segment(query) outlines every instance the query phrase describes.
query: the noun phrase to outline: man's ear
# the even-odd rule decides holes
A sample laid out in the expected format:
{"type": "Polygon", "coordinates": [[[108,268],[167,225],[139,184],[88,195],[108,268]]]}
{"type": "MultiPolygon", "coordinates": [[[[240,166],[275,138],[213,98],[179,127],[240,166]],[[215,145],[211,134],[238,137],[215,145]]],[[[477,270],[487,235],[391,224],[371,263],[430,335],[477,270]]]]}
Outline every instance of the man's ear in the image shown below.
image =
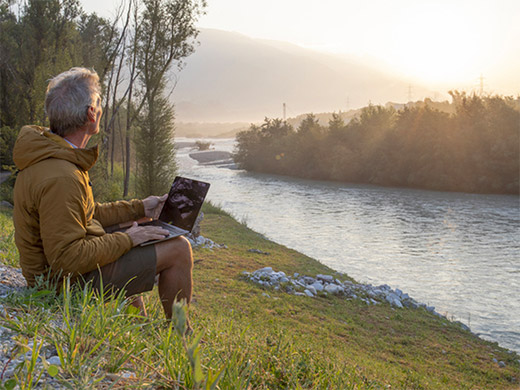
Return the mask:
{"type": "Polygon", "coordinates": [[[87,117],[89,122],[95,122],[96,120],[96,115],[95,108],[92,106],[88,106],[87,111],[87,117]]]}

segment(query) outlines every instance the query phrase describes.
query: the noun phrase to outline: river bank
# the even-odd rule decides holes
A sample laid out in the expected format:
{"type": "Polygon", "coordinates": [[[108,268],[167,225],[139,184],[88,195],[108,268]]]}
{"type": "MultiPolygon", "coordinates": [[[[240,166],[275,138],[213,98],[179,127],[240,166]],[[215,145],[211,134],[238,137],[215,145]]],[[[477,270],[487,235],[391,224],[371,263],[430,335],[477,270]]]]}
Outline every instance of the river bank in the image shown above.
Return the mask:
{"type": "MultiPolygon", "coordinates": [[[[223,389],[253,388],[258,389],[298,388],[331,389],[355,388],[362,389],[517,389],[520,376],[519,355],[483,340],[459,326],[422,308],[400,308],[387,302],[368,304],[360,299],[349,299],[333,294],[310,297],[292,294],[249,281],[245,274],[269,266],[288,275],[297,274],[317,279],[319,275],[352,281],[347,275],[336,272],[313,259],[268,240],[241,224],[219,209],[206,205],[201,228],[202,234],[221,246],[196,249],[194,270],[195,290],[190,312],[196,335],[202,334],[204,343],[199,346],[205,374],[223,369],[219,386],[223,389]]],[[[65,337],[55,330],[55,321],[65,314],[58,305],[45,310],[45,297],[26,299],[4,298],[1,325],[9,331],[8,337],[25,337],[30,341],[36,339],[45,341],[45,353],[53,354],[52,345],[68,345],[76,339],[79,355],[65,354],[56,380],[70,384],[77,379],[99,380],[99,386],[119,380],[119,385],[151,388],[167,378],[182,378],[184,387],[191,388],[189,359],[182,352],[182,344],[154,320],[162,317],[156,293],[152,292],[144,295],[150,319],[130,317],[128,323],[121,310],[106,319],[111,305],[105,306],[103,317],[100,302],[75,303],[71,310],[73,324],[83,324],[78,339],[68,337],[67,328],[62,329],[65,337]],[[95,331],[100,338],[111,336],[94,353],[88,340],[95,331]],[[125,334],[113,333],[110,323],[117,318],[125,334]],[[92,323],[81,323],[83,313],[92,313],[92,323]]],[[[9,220],[4,218],[2,223],[1,248],[12,245],[9,240],[9,220]]]]}
{"type": "MultiPolygon", "coordinates": [[[[520,207],[517,196],[497,195],[480,195],[394,188],[295,179],[283,176],[255,174],[239,170],[222,169],[217,166],[201,164],[189,157],[193,150],[179,149],[177,156],[181,174],[211,182],[212,187],[208,195],[210,200],[270,239],[294,249],[320,261],[335,270],[346,273],[362,283],[377,285],[387,284],[393,288],[405,291],[419,301],[435,307],[437,311],[448,317],[462,322],[482,337],[520,353],[519,302],[520,287],[513,276],[520,272],[520,264],[517,260],[520,249],[520,207]]],[[[233,151],[233,140],[208,140],[216,150],[233,151]]]]}

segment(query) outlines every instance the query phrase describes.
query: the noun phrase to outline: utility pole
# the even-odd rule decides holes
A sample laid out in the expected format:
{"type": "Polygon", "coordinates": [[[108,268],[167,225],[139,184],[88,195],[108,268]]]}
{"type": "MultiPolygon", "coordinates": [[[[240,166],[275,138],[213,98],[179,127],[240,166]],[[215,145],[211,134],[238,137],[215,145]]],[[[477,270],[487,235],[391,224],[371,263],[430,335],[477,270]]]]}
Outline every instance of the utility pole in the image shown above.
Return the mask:
{"type": "Polygon", "coordinates": [[[479,94],[481,96],[483,96],[484,90],[484,78],[482,74],[481,74],[479,79],[480,83],[479,94]]]}
{"type": "Polygon", "coordinates": [[[412,100],[412,86],[413,85],[409,84],[408,89],[408,102],[411,102],[412,100]]]}
{"type": "Polygon", "coordinates": [[[286,121],[286,103],[283,103],[283,121],[286,121]]]}

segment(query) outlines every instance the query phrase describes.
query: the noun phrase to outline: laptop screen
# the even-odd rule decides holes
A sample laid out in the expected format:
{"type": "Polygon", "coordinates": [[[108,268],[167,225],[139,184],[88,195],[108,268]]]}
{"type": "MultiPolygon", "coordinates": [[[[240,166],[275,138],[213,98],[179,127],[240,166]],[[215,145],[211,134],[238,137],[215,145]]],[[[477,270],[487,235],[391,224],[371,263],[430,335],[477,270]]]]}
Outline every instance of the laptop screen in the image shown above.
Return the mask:
{"type": "Polygon", "coordinates": [[[210,186],[209,183],[199,181],[183,177],[177,176],[174,181],[160,215],[159,220],[186,230],[191,232],[210,186]]]}

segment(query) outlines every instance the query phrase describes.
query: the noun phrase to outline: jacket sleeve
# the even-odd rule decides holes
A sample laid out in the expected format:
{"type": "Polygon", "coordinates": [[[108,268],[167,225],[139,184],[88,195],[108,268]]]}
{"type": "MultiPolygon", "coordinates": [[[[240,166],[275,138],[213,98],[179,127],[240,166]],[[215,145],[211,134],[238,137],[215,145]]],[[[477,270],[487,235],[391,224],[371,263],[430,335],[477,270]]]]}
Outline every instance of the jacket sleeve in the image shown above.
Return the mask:
{"type": "Polygon", "coordinates": [[[132,248],[133,244],[130,236],[125,233],[104,234],[103,230],[99,228],[93,232],[88,232],[87,221],[87,216],[89,204],[86,189],[78,181],[68,177],[51,178],[40,188],[39,201],[40,232],[45,255],[54,272],[62,271],[65,275],[71,273],[75,275],[82,274],[96,269],[98,265],[101,267],[114,261],[132,248]]]}
{"type": "Polygon", "coordinates": [[[142,200],[134,200],[130,201],[120,201],[108,203],[96,203],[95,206],[94,218],[100,222],[103,227],[115,225],[124,222],[136,220],[145,216],[144,209],[142,200]]]}

